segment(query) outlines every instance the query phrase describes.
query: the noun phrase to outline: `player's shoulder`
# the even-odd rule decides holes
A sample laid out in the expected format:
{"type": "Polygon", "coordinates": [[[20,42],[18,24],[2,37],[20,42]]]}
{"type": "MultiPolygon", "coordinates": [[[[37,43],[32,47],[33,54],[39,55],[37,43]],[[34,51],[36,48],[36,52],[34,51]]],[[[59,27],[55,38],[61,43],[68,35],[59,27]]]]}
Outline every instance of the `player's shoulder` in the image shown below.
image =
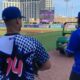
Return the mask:
{"type": "Polygon", "coordinates": [[[18,46],[20,52],[21,51],[22,51],[23,48],[25,54],[25,50],[27,53],[29,52],[37,50],[36,49],[36,44],[37,46],[36,42],[37,40],[33,37],[28,36],[20,34],[19,34],[15,36],[15,45],[18,46]]]}
{"type": "Polygon", "coordinates": [[[40,45],[40,43],[35,37],[23,35],[21,34],[17,35],[16,34],[15,41],[18,45],[19,44],[26,45],[24,44],[29,45],[36,47],[34,46],[40,45]]]}
{"type": "Polygon", "coordinates": [[[21,41],[25,41],[26,40],[34,42],[35,41],[39,41],[34,37],[21,34],[19,34],[15,36],[16,40],[20,41],[19,40],[21,41]]]}

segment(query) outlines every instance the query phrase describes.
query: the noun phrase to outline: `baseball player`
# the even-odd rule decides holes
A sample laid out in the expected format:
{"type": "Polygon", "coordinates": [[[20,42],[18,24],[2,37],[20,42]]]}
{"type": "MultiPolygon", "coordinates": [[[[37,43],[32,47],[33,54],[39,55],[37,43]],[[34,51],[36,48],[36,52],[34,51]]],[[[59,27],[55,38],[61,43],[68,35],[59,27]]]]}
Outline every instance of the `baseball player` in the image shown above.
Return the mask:
{"type": "Polygon", "coordinates": [[[40,42],[36,39],[32,37],[27,36],[20,34],[20,32],[22,25],[22,21],[21,23],[22,18],[26,18],[23,16],[22,17],[20,10],[16,7],[15,7],[11,6],[13,7],[8,7],[3,10],[2,15],[2,19],[3,19],[6,26],[7,31],[5,35],[0,37],[0,80],[35,80],[35,75],[37,74],[38,70],[43,70],[41,71],[49,69],[51,65],[49,60],[49,56],[48,54],[40,42]]]}
{"type": "Polygon", "coordinates": [[[66,50],[67,51],[67,55],[71,55],[72,54],[74,58],[74,62],[70,76],[70,79],[68,80],[80,80],[80,11],[78,14],[78,26],[77,30],[74,31],[71,36],[66,50]]]}

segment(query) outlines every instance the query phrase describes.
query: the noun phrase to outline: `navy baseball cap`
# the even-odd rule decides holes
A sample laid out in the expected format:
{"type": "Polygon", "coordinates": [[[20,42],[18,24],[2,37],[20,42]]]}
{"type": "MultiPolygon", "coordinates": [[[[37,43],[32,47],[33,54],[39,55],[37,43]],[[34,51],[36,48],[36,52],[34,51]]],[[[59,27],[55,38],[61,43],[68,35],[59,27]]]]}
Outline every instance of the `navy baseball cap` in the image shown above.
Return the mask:
{"type": "Polygon", "coordinates": [[[80,12],[78,12],[78,16],[74,18],[80,19],[80,12]]]}
{"type": "Polygon", "coordinates": [[[78,12],[78,17],[76,18],[80,19],[80,12],[78,12]]]}
{"type": "Polygon", "coordinates": [[[2,19],[5,20],[10,20],[18,18],[24,18],[26,17],[22,16],[20,11],[19,8],[12,6],[10,7],[8,7],[3,10],[2,15],[2,19]]]}

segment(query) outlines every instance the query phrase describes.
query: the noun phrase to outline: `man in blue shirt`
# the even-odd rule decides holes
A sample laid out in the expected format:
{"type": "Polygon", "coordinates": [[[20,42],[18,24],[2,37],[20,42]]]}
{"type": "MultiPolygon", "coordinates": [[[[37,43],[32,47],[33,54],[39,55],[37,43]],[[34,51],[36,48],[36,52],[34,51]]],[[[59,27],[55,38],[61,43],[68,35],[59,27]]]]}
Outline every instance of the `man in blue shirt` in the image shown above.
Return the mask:
{"type": "Polygon", "coordinates": [[[72,33],[72,34],[69,41],[66,51],[67,51],[67,55],[69,55],[73,54],[74,60],[74,62],[71,73],[70,78],[69,80],[80,80],[80,27],[79,29],[80,25],[80,11],[78,14],[78,29],[72,33]]]}
{"type": "Polygon", "coordinates": [[[32,37],[27,36],[20,34],[20,32],[22,25],[22,21],[21,23],[22,18],[24,18],[21,14],[20,10],[16,7],[8,7],[4,9],[2,13],[2,18],[4,21],[7,29],[7,33],[3,36],[0,37],[0,80],[35,80],[35,75],[36,75],[38,70],[45,70],[49,69],[51,65],[50,66],[49,56],[45,49],[39,41],[32,37]]]}

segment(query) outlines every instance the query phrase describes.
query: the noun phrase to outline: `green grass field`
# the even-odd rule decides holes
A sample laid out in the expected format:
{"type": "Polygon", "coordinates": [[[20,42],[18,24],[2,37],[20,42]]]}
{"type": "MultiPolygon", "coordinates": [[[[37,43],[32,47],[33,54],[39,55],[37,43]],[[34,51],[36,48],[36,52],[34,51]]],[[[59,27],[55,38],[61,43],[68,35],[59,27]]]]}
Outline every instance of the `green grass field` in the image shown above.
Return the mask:
{"type": "Polygon", "coordinates": [[[26,35],[32,36],[36,38],[43,44],[47,51],[50,51],[55,49],[56,47],[56,41],[59,36],[61,36],[61,32],[59,31],[57,32],[50,32],[46,33],[34,34],[28,33],[30,34],[26,33],[26,35]]]}

